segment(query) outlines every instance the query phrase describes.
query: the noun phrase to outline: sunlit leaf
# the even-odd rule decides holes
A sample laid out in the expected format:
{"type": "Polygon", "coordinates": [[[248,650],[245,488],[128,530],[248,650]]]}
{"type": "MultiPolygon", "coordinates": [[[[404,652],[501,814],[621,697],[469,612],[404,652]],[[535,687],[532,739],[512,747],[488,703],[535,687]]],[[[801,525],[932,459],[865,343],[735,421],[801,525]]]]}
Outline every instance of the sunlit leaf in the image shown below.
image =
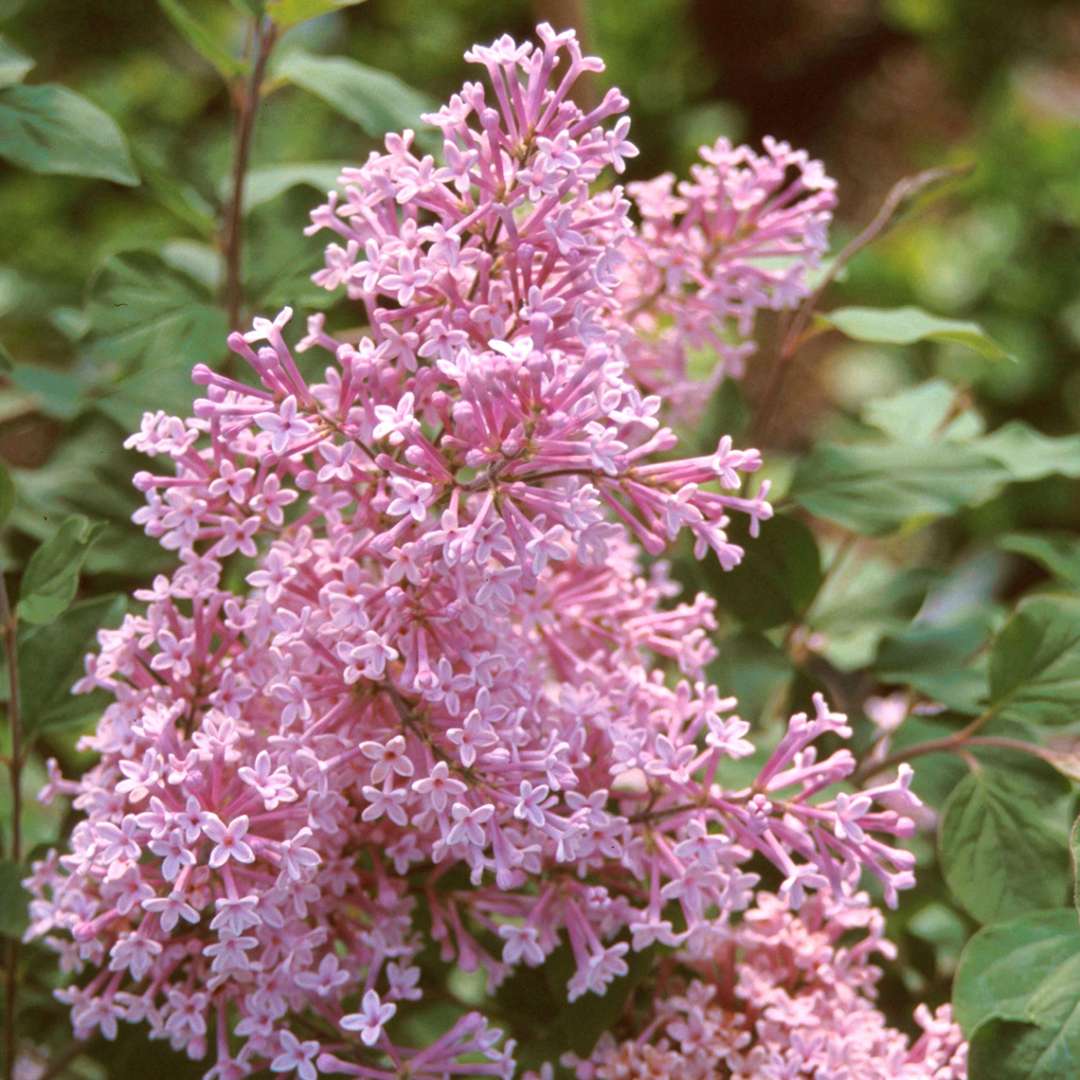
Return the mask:
{"type": "Polygon", "coordinates": [[[0,89],[0,155],[14,164],[39,173],[56,173],[101,178],[127,185],[139,184],[123,134],[111,117],[89,101],[65,87],[55,85],[17,86],[0,89]]]}
{"type": "Polygon", "coordinates": [[[349,7],[356,6],[365,0],[267,0],[266,13],[280,28],[284,29],[312,18],[349,7]]]}
{"type": "Polygon", "coordinates": [[[876,344],[910,345],[922,341],[934,341],[961,345],[989,359],[1009,359],[1009,354],[976,323],[934,316],[918,308],[908,306],[892,309],[857,307],[843,308],[815,316],[820,325],[832,327],[853,340],[876,344]]]}
{"type": "Polygon", "coordinates": [[[0,87],[6,86],[21,82],[26,75],[34,66],[34,61],[12,45],[5,39],[0,36],[0,87]]]}

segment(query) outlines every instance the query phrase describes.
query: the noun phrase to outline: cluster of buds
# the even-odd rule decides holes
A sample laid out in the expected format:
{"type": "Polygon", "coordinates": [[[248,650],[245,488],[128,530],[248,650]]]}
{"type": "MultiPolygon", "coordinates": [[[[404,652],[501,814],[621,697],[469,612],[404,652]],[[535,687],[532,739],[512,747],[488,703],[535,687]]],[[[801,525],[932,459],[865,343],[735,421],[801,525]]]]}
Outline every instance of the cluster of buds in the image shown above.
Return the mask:
{"type": "MultiPolygon", "coordinates": [[[[767,520],[766,486],[742,490],[761,458],[722,439],[713,454],[677,457],[677,439],[639,375],[631,339],[645,308],[622,272],[655,232],[635,230],[620,188],[597,183],[635,153],[616,90],[586,114],[568,94],[579,74],[601,68],[569,35],[540,26],[538,48],[504,39],[467,55],[487,69],[491,88],[470,82],[429,120],[444,136],[442,163],[413,154],[411,133],[391,137],[313,213],[313,228],[334,230],[319,283],[345,292],[366,313],[366,332],[333,334],[319,315],[291,348],[288,309],[228,341],[255,376],[251,384],[199,366],[193,378],[205,391],[188,419],[150,413],[128,444],[160,462],[135,478],[147,501],[135,519],[178,558],[176,570],[135,595],[146,607],[100,637],[79,690],[103,689],[114,698],[85,746],[101,758],[77,783],[54,774],[47,792],[71,795],[82,816],[67,851],[34,865],[31,936],[54,946],[75,978],[65,991],[78,1035],[116,1035],[118,1020],[148,1024],[151,1034],[208,1063],[207,1080],[233,1080],[256,1072],[424,1079],[515,1075],[514,1038],[470,1010],[426,1046],[407,1040],[407,1014],[423,1008],[448,964],[485,974],[489,988],[567,944],[575,962],[566,995],[601,994],[627,970],[627,955],[661,941],[690,959],[712,956],[762,890],[749,861],[762,856],[780,872],[785,911],[820,893],[853,904],[864,870],[880,879],[889,902],[912,881],[912,857],[892,842],[911,830],[909,774],[858,795],[827,792],[855,766],[845,749],[818,760],[817,740],[851,733],[819,697],[812,718],[800,713],[749,788],[723,786],[724,763],[752,753],[748,726],[703,674],[713,656],[711,599],[680,602],[659,555],[686,531],[698,556],[732,568],[743,554],[726,532],[732,513],[767,520]]],[[[735,234],[763,230],[758,253],[798,246],[780,224],[801,187],[756,200],[746,193],[776,183],[767,170],[718,167],[696,185],[730,186],[745,215],[735,234]]],[[[764,279],[748,260],[743,305],[789,302],[799,274],[764,279]]],[[[703,257],[695,275],[715,274],[729,297],[744,262],[703,257]]],[[[804,265],[817,257],[826,202],[808,202],[804,265]]],[[[719,316],[712,285],[701,279],[692,301],[719,316]]],[[[805,189],[829,190],[815,169],[799,158],[805,189]]],[[[666,311],[681,292],[670,273],[657,303],[666,311]]],[[[700,196],[716,242],[716,192],[700,196]]],[[[681,227],[698,232],[706,219],[684,207],[681,227]]]]}

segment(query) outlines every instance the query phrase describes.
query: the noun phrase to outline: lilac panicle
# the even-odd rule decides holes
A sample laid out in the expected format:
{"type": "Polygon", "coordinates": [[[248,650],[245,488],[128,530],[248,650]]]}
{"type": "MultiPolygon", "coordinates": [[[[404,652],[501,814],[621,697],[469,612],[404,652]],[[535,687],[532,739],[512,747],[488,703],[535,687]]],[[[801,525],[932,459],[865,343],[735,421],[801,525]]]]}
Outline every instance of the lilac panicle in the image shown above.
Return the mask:
{"type": "Polygon", "coordinates": [[[251,384],[198,365],[193,378],[205,390],[187,419],[149,412],[127,444],[156,460],[134,480],[147,499],[135,520],[177,558],[174,571],[134,594],[143,609],[103,632],[78,690],[103,689],[113,700],[83,746],[101,757],[77,783],[52,774],[47,794],[70,795],[81,816],[66,850],[34,864],[31,930],[60,954],[76,1034],[113,1036],[126,1020],[206,1063],[208,1079],[232,1080],[264,1069],[308,1079],[324,1073],[374,1078],[514,1075],[514,1040],[471,1011],[427,1047],[403,1042],[397,1021],[428,996],[417,959],[430,943],[463,971],[482,971],[492,989],[519,967],[538,967],[564,941],[575,959],[566,995],[603,994],[634,953],[660,942],[695,964],[725,947],[756,903],[792,912],[824,895],[838,912],[856,906],[863,871],[878,878],[889,901],[912,880],[912,857],[893,842],[910,831],[910,774],[856,795],[834,791],[855,765],[846,749],[819,758],[818,739],[850,735],[844,719],[815,697],[813,716],[799,715],[749,788],[724,787],[725,763],[752,753],[748,726],[703,674],[714,653],[712,599],[680,600],[660,556],[685,532],[698,555],[732,568],[743,554],[727,533],[732,515],[768,520],[767,486],[744,490],[761,457],[723,437],[713,453],[682,457],[650,382],[657,362],[680,380],[679,343],[651,337],[645,318],[667,319],[687,296],[686,339],[705,340],[710,322],[733,318],[747,330],[753,308],[792,302],[821,251],[832,189],[813,162],[771,143],[764,159],[717,144],[667,217],[641,192],[643,226],[635,227],[622,188],[605,184],[635,154],[617,90],[587,113],[569,95],[578,75],[601,68],[568,34],[541,25],[537,47],[504,39],[469,51],[490,84],[469,83],[429,120],[445,139],[440,161],[414,153],[412,132],[392,136],[313,213],[311,230],[335,233],[317,280],[354,301],[367,329],[334,336],[317,314],[294,350],[288,308],[228,340],[253,373],[251,384]],[[681,289],[673,260],[681,229],[696,250],[692,289],[681,289]],[[771,899],[747,864],[760,856],[781,872],[780,897],[771,899]],[[639,264],[653,245],[664,276],[654,286],[639,264]],[[796,261],[785,270],[763,270],[759,259],[780,252],[796,261]]]}

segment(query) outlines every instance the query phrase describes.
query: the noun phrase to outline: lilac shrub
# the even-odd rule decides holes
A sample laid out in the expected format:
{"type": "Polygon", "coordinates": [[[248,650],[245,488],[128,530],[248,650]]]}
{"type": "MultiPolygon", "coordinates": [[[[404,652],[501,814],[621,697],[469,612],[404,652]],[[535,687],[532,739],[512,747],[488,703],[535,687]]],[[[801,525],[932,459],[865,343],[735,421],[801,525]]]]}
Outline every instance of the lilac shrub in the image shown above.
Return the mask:
{"type": "Polygon", "coordinates": [[[567,1000],[605,993],[635,953],[660,945],[683,971],[634,1042],[602,1041],[592,1063],[565,1058],[581,1077],[672,1076],[672,1053],[697,1075],[871,1076],[852,1062],[875,1061],[875,1076],[962,1077],[962,1048],[946,1015],[913,1048],[873,1010],[871,952],[888,948],[859,883],[869,873],[891,905],[913,877],[911,770],[858,793],[835,787],[855,770],[846,721],[816,695],[811,715],[798,713],[749,786],[724,785],[725,765],[755,752],[748,725],[703,673],[712,656],[713,600],[680,600],[660,555],[687,533],[697,556],[735,567],[743,553],[726,532],[732,515],[768,519],[767,485],[745,488],[761,457],[723,437],[713,454],[681,456],[664,407],[685,397],[689,352],[710,345],[737,371],[756,309],[795,304],[822,252],[834,193],[819,164],[777,142],[759,154],[718,141],[689,182],[634,185],[641,223],[606,174],[634,156],[623,97],[613,89],[588,113],[569,96],[577,77],[602,65],[545,24],[539,47],[503,39],[467,54],[487,71],[426,120],[442,133],[442,163],[414,152],[412,131],[392,136],[313,213],[310,232],[333,231],[318,283],[347,293],[367,321],[364,333],[331,332],[317,314],[294,349],[286,342],[289,309],[228,340],[255,377],[251,384],[199,365],[193,378],[205,391],[188,419],[149,413],[129,444],[158,462],[134,480],[147,499],[135,520],[177,558],[176,570],[134,595],[146,607],[100,637],[78,690],[104,689],[113,699],[85,746],[100,759],[78,782],[54,774],[46,794],[70,796],[81,815],[67,850],[34,864],[30,934],[60,953],[76,1035],[114,1037],[123,1020],[207,1063],[207,1078],[230,1080],[260,1071],[381,1077],[515,1076],[515,1041],[472,1010],[425,1046],[401,1037],[402,1020],[433,994],[417,959],[434,942],[444,963],[485,974],[489,992],[519,968],[541,966],[563,942],[574,958],[567,1000]],[[840,948],[839,936],[864,927],[865,943],[840,948]],[[762,882],[759,863],[776,869],[777,892],[762,882]]]}

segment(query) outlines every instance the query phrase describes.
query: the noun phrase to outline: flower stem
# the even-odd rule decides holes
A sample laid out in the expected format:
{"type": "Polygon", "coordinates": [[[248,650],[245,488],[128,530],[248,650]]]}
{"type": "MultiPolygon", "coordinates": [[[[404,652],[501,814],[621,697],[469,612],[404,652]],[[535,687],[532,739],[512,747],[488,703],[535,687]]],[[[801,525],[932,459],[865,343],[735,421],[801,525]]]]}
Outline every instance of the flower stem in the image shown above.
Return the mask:
{"type": "MultiPolygon", "coordinates": [[[[17,654],[17,624],[10,605],[4,576],[0,572],[0,632],[3,638],[3,647],[9,678],[9,694],[8,711],[11,745],[7,764],[11,791],[11,856],[16,864],[21,863],[22,853],[21,819],[22,813],[21,774],[22,766],[22,739],[18,659],[17,654]]],[[[7,939],[5,954],[5,973],[4,1054],[6,1080],[12,1080],[15,1074],[17,993],[18,987],[19,942],[17,937],[12,936],[7,939]]]]}
{"type": "Polygon", "coordinates": [[[243,314],[244,301],[242,275],[243,227],[243,190],[250,159],[251,144],[268,60],[276,39],[276,28],[270,20],[261,19],[256,21],[254,28],[253,64],[248,82],[239,89],[235,130],[231,196],[228,204],[224,226],[223,245],[225,264],[224,302],[230,331],[237,329],[243,314]]]}

